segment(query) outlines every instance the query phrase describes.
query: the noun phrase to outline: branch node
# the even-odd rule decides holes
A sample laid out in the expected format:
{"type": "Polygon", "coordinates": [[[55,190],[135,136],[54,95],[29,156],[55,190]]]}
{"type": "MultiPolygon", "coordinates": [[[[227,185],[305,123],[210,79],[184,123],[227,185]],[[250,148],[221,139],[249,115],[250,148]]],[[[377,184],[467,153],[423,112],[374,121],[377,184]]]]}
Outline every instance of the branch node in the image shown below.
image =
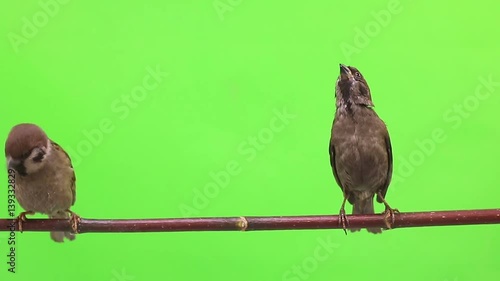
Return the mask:
{"type": "Polygon", "coordinates": [[[240,220],[239,220],[237,224],[238,228],[242,231],[246,231],[248,226],[248,222],[246,218],[244,217],[239,217],[240,220]]]}

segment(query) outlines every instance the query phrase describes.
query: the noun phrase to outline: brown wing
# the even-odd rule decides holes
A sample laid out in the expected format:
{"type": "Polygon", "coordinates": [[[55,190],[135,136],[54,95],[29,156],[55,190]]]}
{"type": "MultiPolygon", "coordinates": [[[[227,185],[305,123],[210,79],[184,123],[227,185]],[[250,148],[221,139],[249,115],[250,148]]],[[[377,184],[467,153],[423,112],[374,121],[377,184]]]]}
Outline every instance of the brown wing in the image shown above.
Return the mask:
{"type": "Polygon", "coordinates": [[[67,156],[69,164],[73,172],[72,174],[71,185],[71,189],[73,197],[72,204],[73,206],[76,200],[76,177],[71,161],[71,159],[67,152],[60,146],[56,143],[52,141],[51,141],[53,148],[62,152],[67,156]]]}
{"type": "MultiPolygon", "coordinates": [[[[387,132],[385,139],[385,142],[388,160],[388,167],[386,180],[381,190],[381,195],[385,198],[391,179],[393,170],[393,165],[392,148],[389,135],[387,132]]],[[[377,195],[377,200],[380,204],[381,203],[383,202],[379,195],[378,197],[377,195]]]]}
{"type": "MultiPolygon", "coordinates": [[[[338,185],[344,194],[344,188],[342,184],[340,178],[339,180],[336,164],[335,157],[335,148],[331,140],[330,141],[329,148],[330,162],[335,179],[338,185]]],[[[351,194],[347,191],[345,191],[347,197],[349,202],[352,204],[354,204],[354,197],[349,195],[351,194]]]]}
{"type": "Polygon", "coordinates": [[[338,178],[336,165],[335,160],[335,148],[332,142],[330,140],[329,147],[330,162],[335,179],[340,188],[342,189],[342,185],[339,178],[338,178]]]}

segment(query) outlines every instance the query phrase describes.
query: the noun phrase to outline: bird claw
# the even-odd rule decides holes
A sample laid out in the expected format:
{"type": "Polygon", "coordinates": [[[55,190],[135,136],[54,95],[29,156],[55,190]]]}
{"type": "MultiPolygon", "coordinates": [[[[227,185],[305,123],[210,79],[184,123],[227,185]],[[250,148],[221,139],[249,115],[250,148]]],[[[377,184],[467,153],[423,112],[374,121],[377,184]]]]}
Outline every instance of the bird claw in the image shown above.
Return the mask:
{"type": "Polygon", "coordinates": [[[80,222],[81,218],[75,213],[68,209],[69,210],[65,210],[70,214],[70,221],[72,229],[72,232],[76,234],[79,233],[78,230],[78,226],[80,222]]]}
{"type": "Polygon", "coordinates": [[[342,225],[342,227],[346,235],[347,235],[346,225],[347,223],[347,219],[346,214],[344,208],[340,209],[339,218],[339,225],[342,225]]]}
{"type": "Polygon", "coordinates": [[[401,212],[397,209],[393,209],[387,206],[384,212],[384,221],[386,225],[387,229],[392,229],[395,222],[395,214],[401,212]],[[389,221],[390,218],[390,223],[389,221]]]}
{"type": "Polygon", "coordinates": [[[18,229],[22,234],[23,230],[22,224],[28,220],[26,216],[27,215],[33,215],[36,213],[32,211],[24,211],[26,212],[22,212],[18,215],[17,219],[18,229]]]}

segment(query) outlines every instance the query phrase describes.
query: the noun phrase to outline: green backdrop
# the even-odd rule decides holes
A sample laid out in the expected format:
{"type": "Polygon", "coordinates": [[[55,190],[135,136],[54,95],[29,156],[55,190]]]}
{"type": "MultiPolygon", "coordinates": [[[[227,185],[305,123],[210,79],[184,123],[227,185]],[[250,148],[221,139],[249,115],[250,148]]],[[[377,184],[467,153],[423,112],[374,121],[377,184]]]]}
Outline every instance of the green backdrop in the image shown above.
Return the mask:
{"type": "MultiPolygon", "coordinates": [[[[500,208],[498,183],[500,83],[498,1],[484,1],[280,1],[210,0],[202,1],[113,1],[34,0],[0,4],[1,98],[0,136],[4,140],[13,124],[34,121],[71,154],[77,175],[77,199],[73,210],[85,218],[144,218],[337,214],[343,197],[332,176],[327,148],[334,111],[334,88],[341,63],[357,66],[368,80],[377,112],[388,125],[394,152],[394,177],[386,199],[401,211],[500,208]]],[[[0,280],[91,280],[122,281],[145,280],[428,280],[451,281],[499,279],[500,225],[396,229],[376,236],[363,231],[345,236],[341,230],[250,232],[214,232],[131,234],[80,234],[73,243],[54,244],[47,233],[27,232],[17,235],[16,274],[8,273],[7,232],[0,232],[0,280]]],[[[4,199],[0,201],[0,217],[7,217],[7,176],[4,171],[4,199]]]]}

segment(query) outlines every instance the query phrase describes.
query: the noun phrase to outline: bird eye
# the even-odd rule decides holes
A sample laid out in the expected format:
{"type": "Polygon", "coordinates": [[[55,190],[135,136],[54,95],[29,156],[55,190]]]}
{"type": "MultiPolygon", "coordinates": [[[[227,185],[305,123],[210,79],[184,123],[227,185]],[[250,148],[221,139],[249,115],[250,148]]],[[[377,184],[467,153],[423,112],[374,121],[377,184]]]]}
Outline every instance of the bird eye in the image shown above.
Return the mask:
{"type": "Polygon", "coordinates": [[[359,72],[355,72],[355,76],[359,78],[361,77],[361,74],[359,72]]]}
{"type": "Polygon", "coordinates": [[[45,153],[43,151],[39,152],[35,157],[34,156],[32,160],[35,162],[41,162],[43,160],[45,153]]]}

